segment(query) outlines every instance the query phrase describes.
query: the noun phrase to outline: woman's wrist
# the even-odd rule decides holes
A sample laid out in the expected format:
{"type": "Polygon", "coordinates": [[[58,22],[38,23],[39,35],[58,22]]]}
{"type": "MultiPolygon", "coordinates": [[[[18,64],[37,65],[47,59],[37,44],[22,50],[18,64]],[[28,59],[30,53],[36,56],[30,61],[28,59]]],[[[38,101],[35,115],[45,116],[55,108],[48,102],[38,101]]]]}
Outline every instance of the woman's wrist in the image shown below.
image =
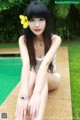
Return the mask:
{"type": "Polygon", "coordinates": [[[41,92],[39,91],[34,91],[33,94],[41,94],[41,92]]]}
{"type": "Polygon", "coordinates": [[[21,99],[24,100],[29,99],[29,96],[25,96],[19,95],[21,96],[17,96],[21,99]]]}
{"type": "Polygon", "coordinates": [[[29,99],[29,95],[23,92],[20,92],[18,96],[18,98],[25,99],[29,99]]]}
{"type": "Polygon", "coordinates": [[[22,90],[22,88],[19,92],[19,95],[22,96],[28,96],[28,91],[26,90],[22,90]]]}

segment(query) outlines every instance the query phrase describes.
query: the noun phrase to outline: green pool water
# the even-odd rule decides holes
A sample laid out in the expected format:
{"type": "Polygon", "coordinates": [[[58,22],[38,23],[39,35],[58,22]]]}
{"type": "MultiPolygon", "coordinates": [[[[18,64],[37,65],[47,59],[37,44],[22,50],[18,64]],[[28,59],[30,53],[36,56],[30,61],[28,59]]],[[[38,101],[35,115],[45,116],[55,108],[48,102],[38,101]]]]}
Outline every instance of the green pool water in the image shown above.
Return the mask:
{"type": "Polygon", "coordinates": [[[0,57],[0,106],[8,96],[18,83],[20,81],[21,69],[22,66],[21,59],[20,57],[0,57]]]}

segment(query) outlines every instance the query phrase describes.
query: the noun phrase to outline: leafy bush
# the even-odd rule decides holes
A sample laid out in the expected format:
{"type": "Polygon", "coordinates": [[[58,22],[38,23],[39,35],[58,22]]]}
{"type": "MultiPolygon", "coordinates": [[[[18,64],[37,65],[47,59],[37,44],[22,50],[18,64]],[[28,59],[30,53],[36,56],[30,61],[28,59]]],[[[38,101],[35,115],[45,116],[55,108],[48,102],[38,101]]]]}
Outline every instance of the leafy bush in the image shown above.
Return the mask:
{"type": "MultiPolygon", "coordinates": [[[[22,14],[23,14],[25,7],[33,0],[0,0],[0,43],[5,42],[17,42],[18,38],[20,34],[20,32],[22,28],[21,24],[20,23],[19,15],[22,14]]],[[[52,17],[54,26],[53,26],[56,34],[57,33],[59,35],[64,39],[68,39],[68,40],[73,38],[73,37],[78,35],[79,37],[80,35],[80,21],[79,23],[80,19],[80,6],[76,5],[56,5],[51,1],[53,0],[41,0],[49,7],[52,17]]]]}
{"type": "MultiPolygon", "coordinates": [[[[7,43],[10,42],[8,43],[13,42],[17,42],[18,38],[20,34],[20,32],[22,28],[21,24],[20,23],[19,15],[22,14],[23,14],[24,10],[26,6],[26,5],[30,3],[30,0],[3,0],[5,1],[1,0],[0,3],[0,27],[1,25],[0,30],[0,43],[5,42],[7,43]]],[[[41,0],[45,2],[44,3],[48,4],[49,2],[49,0],[41,0]]]]}
{"type": "Polygon", "coordinates": [[[22,7],[17,5],[16,7],[16,5],[8,9],[4,10],[0,13],[0,27],[1,25],[0,30],[0,35],[1,33],[0,38],[0,42],[16,42],[19,36],[20,30],[21,29],[20,26],[19,14],[21,14],[21,10],[23,13],[22,9],[24,9],[19,7],[22,7]]]}

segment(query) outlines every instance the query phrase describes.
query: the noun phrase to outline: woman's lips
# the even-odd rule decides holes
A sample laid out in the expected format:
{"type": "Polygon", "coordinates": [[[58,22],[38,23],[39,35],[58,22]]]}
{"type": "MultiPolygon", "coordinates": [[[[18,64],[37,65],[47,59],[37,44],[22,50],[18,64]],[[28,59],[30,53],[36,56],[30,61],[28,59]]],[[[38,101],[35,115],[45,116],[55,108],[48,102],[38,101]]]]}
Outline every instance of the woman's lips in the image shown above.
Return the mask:
{"type": "Polygon", "coordinates": [[[40,29],[33,29],[37,32],[40,32],[42,30],[40,29]]]}

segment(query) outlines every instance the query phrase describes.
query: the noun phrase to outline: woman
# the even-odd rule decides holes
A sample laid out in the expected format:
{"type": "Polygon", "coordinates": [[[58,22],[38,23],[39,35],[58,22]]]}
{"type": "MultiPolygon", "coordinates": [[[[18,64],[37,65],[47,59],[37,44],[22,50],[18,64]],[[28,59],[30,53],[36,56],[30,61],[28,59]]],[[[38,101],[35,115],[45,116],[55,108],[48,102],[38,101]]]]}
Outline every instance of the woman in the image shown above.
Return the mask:
{"type": "Polygon", "coordinates": [[[31,3],[30,4],[26,10],[24,16],[20,15],[21,23],[23,26],[23,33],[20,37],[19,40],[19,44],[22,62],[23,66],[22,67],[21,81],[21,85],[18,97],[16,111],[16,115],[15,113],[16,120],[27,120],[26,116],[28,115],[26,114],[30,114],[30,116],[31,120],[42,120],[48,96],[48,91],[51,91],[57,88],[59,84],[60,76],[60,74],[56,72],[56,68],[55,57],[56,52],[59,47],[61,42],[61,38],[59,36],[52,34],[51,27],[51,23],[50,14],[48,10],[45,5],[41,2],[37,1],[35,1],[31,3]]]}

